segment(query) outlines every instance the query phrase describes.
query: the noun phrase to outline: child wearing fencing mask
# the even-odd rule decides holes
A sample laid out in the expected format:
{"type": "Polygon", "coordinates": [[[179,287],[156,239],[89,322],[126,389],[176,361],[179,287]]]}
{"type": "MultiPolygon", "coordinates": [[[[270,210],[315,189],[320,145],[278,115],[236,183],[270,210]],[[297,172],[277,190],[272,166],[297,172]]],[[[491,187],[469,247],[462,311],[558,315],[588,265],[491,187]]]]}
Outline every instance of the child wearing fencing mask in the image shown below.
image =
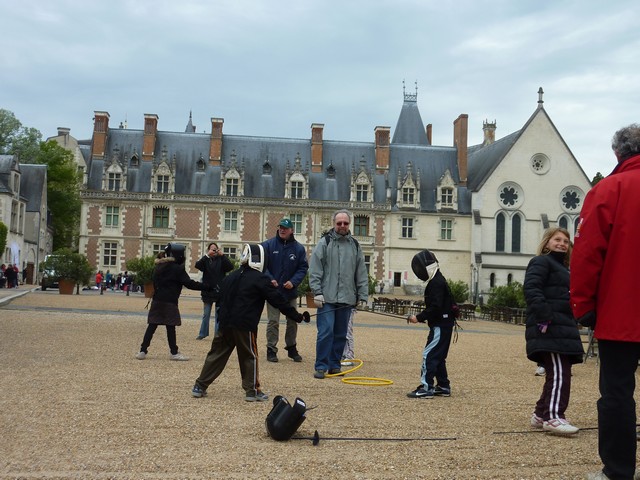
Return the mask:
{"type": "Polygon", "coordinates": [[[266,259],[262,245],[245,243],[240,261],[241,267],[225,277],[220,286],[219,313],[219,328],[213,339],[211,348],[207,355],[201,372],[192,390],[192,396],[198,398],[206,396],[209,385],[222,373],[233,350],[237,348],[237,352],[246,402],[262,402],[268,400],[268,396],[260,389],[258,366],[257,331],[261,314],[267,301],[285,315],[299,323],[303,321],[309,322],[309,312],[300,313],[285,299],[264,272],[266,259]]]}
{"type": "Polygon", "coordinates": [[[413,272],[419,279],[427,282],[424,292],[425,309],[417,315],[410,315],[406,318],[408,323],[428,323],[430,329],[425,347],[423,351],[420,384],[416,389],[406,395],[410,398],[430,399],[435,396],[450,397],[451,389],[446,367],[446,360],[455,324],[454,301],[446,280],[440,271],[437,259],[433,253],[427,250],[423,250],[414,256],[411,265],[413,272]]]}

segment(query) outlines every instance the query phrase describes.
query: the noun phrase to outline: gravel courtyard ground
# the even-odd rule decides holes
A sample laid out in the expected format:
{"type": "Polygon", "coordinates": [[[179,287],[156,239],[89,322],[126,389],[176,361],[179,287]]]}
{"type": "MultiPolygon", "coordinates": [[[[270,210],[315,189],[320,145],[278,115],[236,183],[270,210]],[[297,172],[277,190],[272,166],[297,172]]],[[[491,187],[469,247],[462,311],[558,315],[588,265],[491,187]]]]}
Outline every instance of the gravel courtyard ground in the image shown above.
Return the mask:
{"type": "Polygon", "coordinates": [[[303,363],[293,363],[280,352],[280,363],[266,363],[264,323],[259,326],[260,370],[264,389],[271,397],[280,394],[292,401],[298,396],[312,407],[296,436],[312,436],[316,429],[322,440],[316,447],[308,440],[273,441],[266,435],[264,423],[272,403],[245,403],[235,353],[221,377],[210,387],[208,397],[194,400],[189,393],[210,345],[210,339],[196,342],[202,305],[197,293],[187,292],[180,301],[184,324],[178,328],[179,349],[192,359],[188,362],[170,362],[164,328],[158,330],[145,361],[134,359],[146,327],[146,300],[139,294],[85,292],[65,297],[54,291],[34,291],[0,308],[0,478],[5,479],[321,479],[417,479],[577,479],[600,468],[596,432],[597,367],[595,358],[575,367],[568,418],[583,430],[572,438],[557,437],[529,429],[529,418],[544,380],[533,375],[536,366],[524,357],[524,327],[476,320],[463,322],[458,342],[451,346],[448,364],[452,386],[452,397],[413,401],[404,395],[418,385],[421,354],[428,330],[424,325],[409,326],[402,320],[368,312],[357,313],[355,331],[356,355],[365,362],[360,370],[349,375],[387,378],[395,383],[385,387],[348,385],[335,378],[319,380],[313,378],[315,323],[300,326],[298,338],[303,363]],[[412,438],[428,440],[407,441],[325,440],[321,437],[412,438]]]}

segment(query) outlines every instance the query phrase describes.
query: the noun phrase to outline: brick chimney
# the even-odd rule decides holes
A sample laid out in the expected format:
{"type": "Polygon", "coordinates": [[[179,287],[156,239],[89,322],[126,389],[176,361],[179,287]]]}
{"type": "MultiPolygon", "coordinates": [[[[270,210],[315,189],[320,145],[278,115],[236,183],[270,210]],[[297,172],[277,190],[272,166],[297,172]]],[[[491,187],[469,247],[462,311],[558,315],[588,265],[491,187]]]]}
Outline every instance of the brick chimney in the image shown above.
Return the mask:
{"type": "Polygon", "coordinates": [[[390,127],[378,126],[374,128],[375,136],[375,149],[376,169],[377,173],[384,173],[389,170],[390,152],[390,127]]]}
{"type": "Polygon", "coordinates": [[[484,140],[482,145],[485,146],[489,145],[495,142],[496,121],[489,123],[486,119],[483,123],[484,140]]]}
{"type": "Polygon", "coordinates": [[[324,124],[315,123],[311,125],[311,171],[314,173],[322,172],[323,160],[323,134],[324,124]]]}
{"type": "Polygon", "coordinates": [[[426,133],[428,144],[428,145],[432,145],[432,124],[428,124],[426,127],[426,133]]]}
{"type": "Polygon", "coordinates": [[[155,154],[155,150],[157,127],[159,117],[155,114],[144,114],[144,129],[143,140],[142,161],[149,161],[153,160],[155,154]]]}
{"type": "Polygon", "coordinates": [[[468,137],[468,114],[461,114],[454,122],[454,145],[457,149],[457,160],[460,179],[459,185],[463,186],[467,186],[467,172],[468,168],[467,159],[468,151],[467,147],[468,137]]]}
{"type": "Polygon", "coordinates": [[[106,149],[109,125],[108,125],[110,116],[108,112],[94,111],[94,126],[92,142],[92,157],[99,158],[104,158],[106,149]]]}
{"type": "Polygon", "coordinates": [[[217,118],[211,117],[211,127],[212,125],[211,134],[210,145],[209,164],[212,166],[221,166],[222,142],[223,135],[222,137],[224,118],[217,118]]]}

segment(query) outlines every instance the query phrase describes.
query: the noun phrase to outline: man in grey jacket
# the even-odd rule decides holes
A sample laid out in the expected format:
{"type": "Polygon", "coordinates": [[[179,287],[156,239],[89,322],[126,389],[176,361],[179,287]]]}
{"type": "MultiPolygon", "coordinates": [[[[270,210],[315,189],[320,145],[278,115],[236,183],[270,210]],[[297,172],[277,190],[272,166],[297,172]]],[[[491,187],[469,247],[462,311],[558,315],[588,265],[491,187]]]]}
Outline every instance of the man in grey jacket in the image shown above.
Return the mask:
{"type": "Polygon", "coordinates": [[[353,308],[366,306],[368,299],[368,274],[363,253],[357,241],[351,236],[349,228],[352,217],[347,210],[339,210],[333,214],[333,227],[317,244],[311,256],[309,270],[309,284],[314,296],[314,302],[318,309],[317,318],[317,334],[315,369],[314,378],[323,379],[326,373],[335,374],[340,372],[340,363],[345,344],[349,318],[353,308]]]}

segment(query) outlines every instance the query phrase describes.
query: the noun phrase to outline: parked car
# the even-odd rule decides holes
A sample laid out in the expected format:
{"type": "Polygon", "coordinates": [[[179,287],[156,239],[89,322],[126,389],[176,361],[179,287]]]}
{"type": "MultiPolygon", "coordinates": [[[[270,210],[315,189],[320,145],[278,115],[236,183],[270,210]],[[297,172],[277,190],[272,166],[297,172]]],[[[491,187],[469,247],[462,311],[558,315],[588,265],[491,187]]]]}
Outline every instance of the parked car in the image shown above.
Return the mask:
{"type": "Polygon", "coordinates": [[[47,260],[53,255],[46,255],[43,263],[44,267],[42,271],[41,286],[41,290],[45,292],[47,288],[59,288],[59,278],[56,274],[55,270],[51,268],[46,268],[47,260]]]}

